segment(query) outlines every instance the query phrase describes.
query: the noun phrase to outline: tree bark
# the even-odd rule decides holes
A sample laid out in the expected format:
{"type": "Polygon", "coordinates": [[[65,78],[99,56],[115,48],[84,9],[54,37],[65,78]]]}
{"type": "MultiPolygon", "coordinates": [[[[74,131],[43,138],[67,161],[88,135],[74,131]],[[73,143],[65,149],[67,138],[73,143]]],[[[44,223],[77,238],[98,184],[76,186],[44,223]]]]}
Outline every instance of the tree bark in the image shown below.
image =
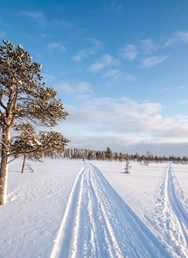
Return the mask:
{"type": "Polygon", "coordinates": [[[21,173],[24,173],[25,164],[26,162],[26,155],[24,155],[22,166],[21,173]]]}
{"type": "Polygon", "coordinates": [[[6,201],[7,195],[7,191],[8,173],[8,168],[9,154],[9,150],[10,134],[10,130],[9,128],[5,128],[3,133],[2,136],[2,145],[1,156],[0,173],[0,205],[1,205],[5,204],[7,200],[6,201]]]}

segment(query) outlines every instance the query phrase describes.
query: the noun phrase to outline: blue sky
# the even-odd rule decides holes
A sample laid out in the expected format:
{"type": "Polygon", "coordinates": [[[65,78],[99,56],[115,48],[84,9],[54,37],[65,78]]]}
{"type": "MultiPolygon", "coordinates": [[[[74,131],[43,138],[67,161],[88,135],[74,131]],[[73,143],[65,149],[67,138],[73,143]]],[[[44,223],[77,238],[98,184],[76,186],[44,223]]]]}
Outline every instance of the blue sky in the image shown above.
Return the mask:
{"type": "Polygon", "coordinates": [[[188,14],[188,0],[163,0],[158,1],[150,0],[97,0],[93,1],[79,0],[27,1],[11,0],[1,0],[0,31],[0,40],[10,40],[14,45],[21,44],[30,53],[34,60],[42,64],[42,74],[47,86],[55,87],[64,105],[70,116],[56,128],[71,140],[70,147],[87,148],[99,150],[104,149],[108,146],[114,151],[119,151],[131,153],[145,153],[149,151],[155,155],[188,155],[188,14]]]}

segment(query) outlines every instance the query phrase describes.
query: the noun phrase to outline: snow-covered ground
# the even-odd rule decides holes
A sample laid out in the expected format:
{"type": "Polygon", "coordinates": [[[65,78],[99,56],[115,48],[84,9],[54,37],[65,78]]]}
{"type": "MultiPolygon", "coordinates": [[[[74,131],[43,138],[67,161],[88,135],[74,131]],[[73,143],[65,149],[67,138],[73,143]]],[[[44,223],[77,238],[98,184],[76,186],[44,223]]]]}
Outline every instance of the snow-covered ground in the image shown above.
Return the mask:
{"type": "Polygon", "coordinates": [[[30,163],[35,170],[34,174],[28,171],[24,174],[20,174],[21,164],[19,160],[11,164],[8,182],[8,203],[0,208],[0,258],[32,258],[37,257],[48,258],[90,258],[126,257],[130,258],[139,257],[188,257],[188,165],[160,164],[152,163],[147,166],[142,166],[137,163],[132,163],[131,174],[123,174],[125,164],[120,162],[92,161],[58,159],[50,160],[41,163],[30,163]]]}

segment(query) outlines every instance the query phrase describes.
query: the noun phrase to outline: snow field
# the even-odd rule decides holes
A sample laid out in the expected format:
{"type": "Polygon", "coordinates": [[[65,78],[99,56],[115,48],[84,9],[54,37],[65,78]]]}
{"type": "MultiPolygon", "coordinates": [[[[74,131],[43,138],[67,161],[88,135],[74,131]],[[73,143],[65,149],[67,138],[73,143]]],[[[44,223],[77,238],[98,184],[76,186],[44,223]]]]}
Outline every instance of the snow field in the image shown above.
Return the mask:
{"type": "Polygon", "coordinates": [[[116,190],[123,198],[125,202],[129,204],[142,220],[168,249],[170,253],[170,257],[188,257],[188,208],[188,169],[187,165],[170,165],[166,163],[160,164],[151,163],[148,167],[140,166],[137,164],[132,164],[132,171],[130,176],[127,175],[124,181],[120,173],[117,179],[114,172],[116,170],[115,166],[112,171],[103,164],[97,164],[100,169],[103,170],[106,177],[116,190]],[[125,181],[126,179],[126,188],[125,185],[125,181]]]}
{"type": "Polygon", "coordinates": [[[125,164],[120,162],[95,161],[67,160],[47,160],[43,163],[32,163],[37,172],[20,174],[18,170],[21,165],[19,160],[13,163],[9,174],[8,191],[8,204],[0,207],[0,228],[1,232],[0,241],[0,258],[27,257],[59,258],[114,257],[174,257],[188,257],[188,245],[187,241],[188,229],[188,208],[188,165],[151,164],[147,167],[133,162],[130,174],[123,174],[125,164]]]}
{"type": "Polygon", "coordinates": [[[32,173],[28,172],[24,174],[20,174],[21,164],[19,160],[11,164],[8,185],[8,203],[4,206],[0,206],[0,258],[20,258],[49,257],[54,244],[53,241],[56,237],[62,217],[64,213],[69,196],[76,177],[82,166],[81,161],[72,161],[72,162],[65,160],[47,160],[42,163],[30,163],[36,172],[32,173]]]}

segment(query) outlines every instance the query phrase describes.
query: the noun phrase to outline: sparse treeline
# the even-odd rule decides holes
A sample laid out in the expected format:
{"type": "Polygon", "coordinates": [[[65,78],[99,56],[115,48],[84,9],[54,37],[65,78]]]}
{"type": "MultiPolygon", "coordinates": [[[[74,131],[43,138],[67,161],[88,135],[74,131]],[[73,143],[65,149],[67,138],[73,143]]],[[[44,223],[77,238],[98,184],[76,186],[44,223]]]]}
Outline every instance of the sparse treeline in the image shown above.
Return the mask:
{"type": "Polygon", "coordinates": [[[142,164],[140,165],[147,165],[151,162],[159,162],[157,163],[172,161],[170,162],[177,163],[188,164],[188,157],[184,157],[168,156],[159,156],[153,155],[149,152],[148,151],[145,155],[141,155],[137,153],[133,154],[129,154],[120,152],[112,152],[112,151],[109,147],[104,151],[99,151],[87,149],[70,148],[66,148],[63,155],[66,158],[76,159],[80,159],[97,160],[121,161],[125,161],[128,159],[131,161],[136,161],[140,163],[142,164]]]}

